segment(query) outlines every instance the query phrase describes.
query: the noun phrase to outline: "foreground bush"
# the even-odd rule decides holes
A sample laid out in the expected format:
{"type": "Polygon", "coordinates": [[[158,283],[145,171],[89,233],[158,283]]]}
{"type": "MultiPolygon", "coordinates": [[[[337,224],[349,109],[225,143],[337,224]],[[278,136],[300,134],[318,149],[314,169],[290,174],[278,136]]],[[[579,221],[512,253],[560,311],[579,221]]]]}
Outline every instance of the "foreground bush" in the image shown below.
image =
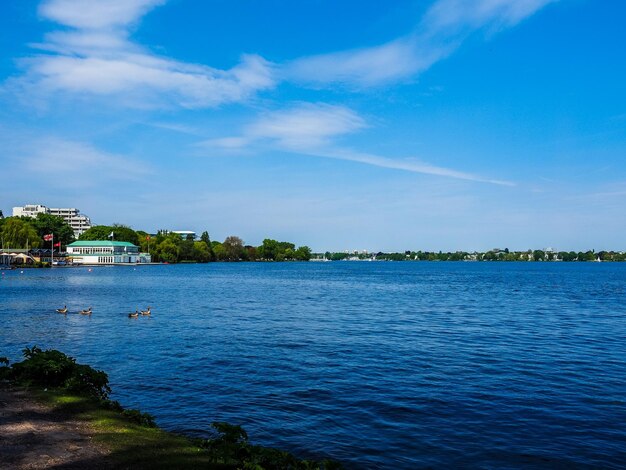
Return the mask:
{"type": "Polygon", "coordinates": [[[107,400],[111,390],[108,384],[108,377],[106,373],[95,369],[89,366],[77,364],[74,359],[57,350],[42,350],[36,346],[22,350],[26,360],[12,365],[7,373],[9,379],[23,385],[35,385],[47,388],[58,388],[80,395],[102,400],[107,400]]]}
{"type": "Polygon", "coordinates": [[[223,462],[239,468],[255,470],[262,469],[316,470],[339,470],[343,467],[338,463],[330,460],[319,462],[298,459],[290,453],[276,449],[253,445],[248,442],[248,435],[242,427],[223,422],[213,422],[212,426],[216,435],[213,439],[196,440],[197,445],[202,448],[207,449],[214,462],[223,462]]]}

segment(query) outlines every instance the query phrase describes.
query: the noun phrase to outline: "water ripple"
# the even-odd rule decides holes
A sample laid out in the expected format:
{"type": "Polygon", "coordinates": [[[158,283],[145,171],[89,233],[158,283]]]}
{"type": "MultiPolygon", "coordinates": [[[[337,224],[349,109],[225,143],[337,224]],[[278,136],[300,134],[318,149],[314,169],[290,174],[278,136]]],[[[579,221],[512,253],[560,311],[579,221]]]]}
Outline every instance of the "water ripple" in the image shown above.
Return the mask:
{"type": "Polygon", "coordinates": [[[55,347],[107,371],[117,400],[155,415],[159,424],[175,431],[206,437],[211,421],[222,420],[244,425],[255,442],[287,449],[307,458],[334,457],[350,468],[413,468],[452,467],[503,468],[620,468],[626,460],[626,385],[626,264],[590,263],[394,263],[226,264],[144,267],[135,271],[119,268],[8,271],[0,280],[0,354],[17,359],[23,346],[55,347]],[[93,317],[55,315],[53,309],[66,303],[72,313],[93,304],[93,317]],[[127,312],[152,304],[152,318],[127,319],[127,312]]]}

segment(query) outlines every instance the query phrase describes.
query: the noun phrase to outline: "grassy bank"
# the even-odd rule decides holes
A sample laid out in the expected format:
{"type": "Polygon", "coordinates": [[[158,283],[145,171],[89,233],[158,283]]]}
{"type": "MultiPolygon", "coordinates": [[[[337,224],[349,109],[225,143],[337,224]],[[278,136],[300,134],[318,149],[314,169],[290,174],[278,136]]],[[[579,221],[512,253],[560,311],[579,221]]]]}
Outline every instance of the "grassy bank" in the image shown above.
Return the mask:
{"type": "Polygon", "coordinates": [[[77,364],[73,358],[54,350],[42,351],[38,347],[24,349],[25,360],[10,365],[6,359],[0,357],[0,378],[15,387],[27,389],[30,395],[46,405],[53,414],[86,423],[91,431],[91,441],[107,452],[106,463],[100,457],[97,462],[81,462],[81,467],[100,466],[105,465],[115,468],[132,468],[169,469],[173,468],[238,469],[277,469],[328,470],[342,468],[335,462],[326,460],[320,462],[301,460],[286,452],[271,448],[251,444],[245,431],[239,426],[217,422],[213,423],[210,437],[206,439],[195,439],[167,432],[157,427],[151,415],[135,410],[125,409],[117,402],[109,399],[110,390],[106,373],[94,369],[86,365],[77,364]]]}
{"type": "MultiPolygon", "coordinates": [[[[225,469],[237,467],[229,464],[219,456],[211,455],[191,440],[185,437],[166,432],[156,427],[152,427],[141,424],[119,411],[103,405],[100,401],[68,393],[61,390],[33,390],[31,387],[30,391],[34,397],[52,408],[53,412],[68,416],[88,423],[93,432],[91,442],[106,449],[110,454],[108,462],[112,467],[127,468],[165,469],[178,468],[196,468],[225,469]]],[[[84,462],[86,468],[88,463],[84,462]]]]}

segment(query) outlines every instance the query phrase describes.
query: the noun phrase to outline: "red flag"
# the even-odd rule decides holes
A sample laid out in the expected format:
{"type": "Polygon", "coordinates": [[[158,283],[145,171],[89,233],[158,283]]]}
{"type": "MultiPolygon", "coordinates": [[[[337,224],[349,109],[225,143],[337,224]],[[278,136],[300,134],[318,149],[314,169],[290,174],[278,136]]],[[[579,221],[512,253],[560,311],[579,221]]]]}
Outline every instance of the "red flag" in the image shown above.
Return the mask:
{"type": "Polygon", "coordinates": [[[43,236],[43,239],[46,241],[51,241],[53,237],[53,234],[47,234],[43,236]]]}
{"type": "Polygon", "coordinates": [[[60,247],[61,246],[61,242],[57,242],[59,243],[56,243],[52,246],[56,247],[60,247]]]}
{"type": "Polygon", "coordinates": [[[148,234],[146,237],[146,240],[150,241],[148,240],[150,240],[150,236],[148,234]]]}

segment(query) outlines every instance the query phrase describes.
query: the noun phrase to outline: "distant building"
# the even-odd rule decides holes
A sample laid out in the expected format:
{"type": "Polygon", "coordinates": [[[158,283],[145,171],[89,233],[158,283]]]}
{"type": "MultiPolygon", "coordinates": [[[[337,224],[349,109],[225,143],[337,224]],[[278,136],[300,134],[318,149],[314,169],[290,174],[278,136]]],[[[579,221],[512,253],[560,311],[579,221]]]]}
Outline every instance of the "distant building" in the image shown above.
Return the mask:
{"type": "Polygon", "coordinates": [[[38,214],[43,213],[49,213],[49,209],[45,206],[41,205],[29,204],[31,205],[26,205],[22,207],[13,207],[13,217],[31,217],[35,218],[38,214]]]}
{"type": "Polygon", "coordinates": [[[67,246],[67,258],[74,264],[103,265],[148,263],[152,261],[149,253],[139,253],[139,247],[129,242],[124,242],[104,240],[96,240],[94,241],[77,241],[72,243],[67,246]]]}
{"type": "Polygon", "coordinates": [[[183,239],[187,239],[188,237],[192,237],[192,239],[196,239],[196,233],[193,231],[189,231],[182,230],[178,231],[173,231],[170,233],[174,233],[180,235],[183,239]]]}
{"type": "Polygon", "coordinates": [[[13,216],[36,217],[39,213],[49,214],[63,218],[66,223],[72,228],[75,237],[77,238],[83,233],[91,228],[91,220],[85,215],[80,213],[78,209],[74,208],[48,208],[48,206],[31,204],[20,207],[13,207],[13,216]]]}
{"type": "Polygon", "coordinates": [[[160,229],[157,233],[166,236],[169,234],[176,234],[180,236],[183,240],[188,239],[186,238],[190,236],[195,240],[197,237],[196,232],[192,231],[184,230],[176,230],[160,229]]]}

